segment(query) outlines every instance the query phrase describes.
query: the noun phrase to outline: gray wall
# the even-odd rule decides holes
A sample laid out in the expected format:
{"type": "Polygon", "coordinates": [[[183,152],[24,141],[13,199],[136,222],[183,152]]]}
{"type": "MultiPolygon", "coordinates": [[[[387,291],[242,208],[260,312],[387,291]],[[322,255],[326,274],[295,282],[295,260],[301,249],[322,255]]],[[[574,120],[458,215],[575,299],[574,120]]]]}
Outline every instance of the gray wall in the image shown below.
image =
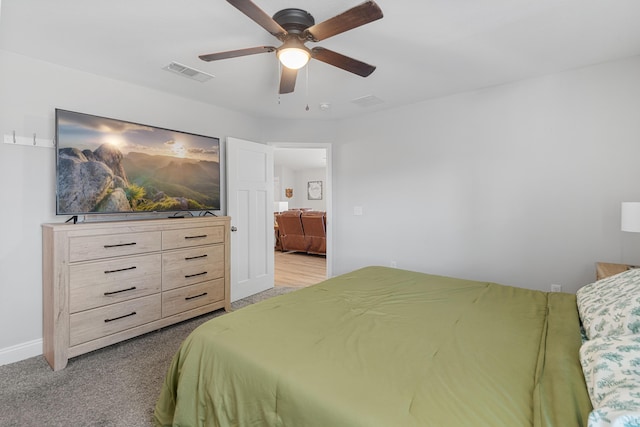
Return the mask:
{"type": "Polygon", "coordinates": [[[572,292],[594,279],[594,261],[640,263],[640,239],[638,234],[620,232],[620,201],[640,201],[640,57],[438,99],[343,122],[334,147],[334,275],[370,264],[388,265],[395,260],[398,267],[549,291],[550,284],[561,284],[564,291],[572,292]],[[353,216],[356,206],[363,207],[363,216],[353,216]]]}

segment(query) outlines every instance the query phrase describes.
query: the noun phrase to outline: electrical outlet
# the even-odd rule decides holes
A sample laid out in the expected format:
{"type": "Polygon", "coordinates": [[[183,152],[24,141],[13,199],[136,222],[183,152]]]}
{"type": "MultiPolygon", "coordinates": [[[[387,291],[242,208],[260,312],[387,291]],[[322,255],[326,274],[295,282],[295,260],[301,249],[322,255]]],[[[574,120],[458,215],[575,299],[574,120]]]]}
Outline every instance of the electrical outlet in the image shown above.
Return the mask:
{"type": "Polygon", "coordinates": [[[562,290],[562,286],[558,284],[551,284],[550,288],[551,292],[561,292],[562,290]]]}

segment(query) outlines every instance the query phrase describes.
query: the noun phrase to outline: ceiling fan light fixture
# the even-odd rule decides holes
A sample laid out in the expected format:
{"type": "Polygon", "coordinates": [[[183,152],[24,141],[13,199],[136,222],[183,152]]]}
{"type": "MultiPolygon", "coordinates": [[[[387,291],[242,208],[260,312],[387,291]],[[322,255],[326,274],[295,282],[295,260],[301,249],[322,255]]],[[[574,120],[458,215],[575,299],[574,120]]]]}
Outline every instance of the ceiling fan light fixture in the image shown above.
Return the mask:
{"type": "Polygon", "coordinates": [[[310,58],[310,54],[307,50],[297,47],[286,47],[288,48],[279,49],[277,53],[278,58],[284,67],[296,70],[301,68],[305,66],[308,62],[310,58]]]}
{"type": "Polygon", "coordinates": [[[279,94],[286,94],[294,91],[298,70],[306,65],[310,58],[363,77],[368,77],[377,67],[319,46],[309,49],[304,43],[311,42],[318,42],[375,21],[384,17],[381,10],[374,0],[368,0],[333,17],[316,24],[313,16],[305,10],[294,8],[286,8],[277,12],[271,17],[252,0],[226,0],[233,6],[268,32],[282,43],[279,47],[269,46],[260,46],[202,55],[198,57],[206,62],[275,51],[280,64],[280,81],[279,94]]]}

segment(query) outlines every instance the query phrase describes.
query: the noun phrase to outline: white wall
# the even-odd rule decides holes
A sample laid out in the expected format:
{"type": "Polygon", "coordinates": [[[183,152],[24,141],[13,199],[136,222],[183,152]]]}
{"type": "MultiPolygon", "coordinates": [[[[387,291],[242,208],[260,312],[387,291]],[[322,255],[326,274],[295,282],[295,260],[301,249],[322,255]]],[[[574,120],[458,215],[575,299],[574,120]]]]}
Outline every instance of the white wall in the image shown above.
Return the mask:
{"type": "Polygon", "coordinates": [[[326,211],[326,168],[315,168],[311,169],[306,169],[295,171],[294,176],[294,194],[298,196],[295,204],[290,204],[290,207],[309,208],[313,210],[322,211],[326,211]],[[307,194],[307,185],[309,181],[321,181],[323,185],[323,196],[322,200],[309,200],[307,194]]]}
{"type": "Polygon", "coordinates": [[[334,149],[334,274],[339,274],[369,264],[389,265],[393,259],[403,268],[545,290],[554,282],[570,292],[594,279],[594,261],[640,262],[640,235],[619,232],[620,201],[640,201],[640,57],[630,59],[426,102],[342,122],[334,149]],[[355,206],[363,207],[363,216],[353,216],[355,206]]]}
{"type": "Polygon", "coordinates": [[[278,178],[280,193],[276,194],[276,201],[287,201],[290,209],[295,208],[309,208],[313,210],[326,211],[326,168],[316,168],[297,170],[293,170],[284,166],[279,166],[274,169],[274,176],[278,178]],[[323,181],[323,196],[322,200],[308,200],[307,195],[307,183],[310,181],[323,181]],[[289,199],[285,197],[285,188],[293,188],[293,197],[289,199]]]}
{"type": "MultiPolygon", "coordinates": [[[[263,130],[256,120],[244,115],[148,89],[57,66],[0,50],[0,135],[10,134],[15,130],[18,136],[31,136],[35,131],[39,138],[53,139],[54,133],[54,111],[56,107],[196,133],[224,138],[229,135],[258,141],[263,130]]],[[[55,154],[54,149],[11,145],[0,143],[0,179],[3,184],[3,207],[0,214],[0,365],[16,357],[26,357],[41,353],[42,325],[41,245],[41,224],[45,222],[61,222],[68,218],[55,216],[55,154]]]]}
{"type": "Polygon", "coordinates": [[[277,193],[274,193],[274,198],[278,201],[286,201],[289,203],[289,207],[293,207],[297,203],[296,201],[299,197],[298,192],[294,189],[295,179],[295,175],[293,170],[285,166],[280,165],[274,168],[274,177],[278,177],[279,181],[279,188],[277,193]],[[289,198],[286,197],[286,188],[294,188],[293,197],[289,198]]]}

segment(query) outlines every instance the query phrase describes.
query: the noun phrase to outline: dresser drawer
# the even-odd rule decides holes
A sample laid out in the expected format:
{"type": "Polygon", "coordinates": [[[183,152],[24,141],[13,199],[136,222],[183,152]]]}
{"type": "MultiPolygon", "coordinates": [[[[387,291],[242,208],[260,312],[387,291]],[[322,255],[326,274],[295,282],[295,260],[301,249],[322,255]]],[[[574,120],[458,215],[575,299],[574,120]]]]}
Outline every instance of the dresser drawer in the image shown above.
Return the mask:
{"type": "Polygon", "coordinates": [[[169,230],[162,232],[162,247],[164,250],[171,249],[176,249],[224,242],[224,226],[209,226],[211,227],[206,227],[183,229],[169,230]]]}
{"type": "Polygon", "coordinates": [[[218,245],[212,245],[167,252],[162,253],[162,289],[166,290],[214,279],[224,276],[224,246],[218,245]]]}
{"type": "Polygon", "coordinates": [[[205,305],[219,301],[224,300],[224,279],[217,279],[165,292],[162,293],[162,316],[166,317],[205,305]]]}
{"type": "Polygon", "coordinates": [[[70,346],[76,345],[157,320],[161,318],[161,294],[156,294],[102,307],[77,313],[70,315],[70,346]]]}
{"type": "Polygon", "coordinates": [[[70,312],[73,313],[160,292],[161,288],[161,254],[152,254],[150,255],[138,256],[71,265],[69,269],[70,303],[70,312]]]}
{"type": "Polygon", "coordinates": [[[156,232],[130,233],[91,236],[71,237],[69,240],[69,258],[70,262],[74,262],[120,256],[140,254],[157,251],[161,250],[162,235],[160,231],[156,232]]]}
{"type": "Polygon", "coordinates": [[[224,246],[220,245],[214,245],[162,253],[162,260],[163,282],[163,290],[172,289],[188,285],[219,278],[224,276],[224,246]]]}

